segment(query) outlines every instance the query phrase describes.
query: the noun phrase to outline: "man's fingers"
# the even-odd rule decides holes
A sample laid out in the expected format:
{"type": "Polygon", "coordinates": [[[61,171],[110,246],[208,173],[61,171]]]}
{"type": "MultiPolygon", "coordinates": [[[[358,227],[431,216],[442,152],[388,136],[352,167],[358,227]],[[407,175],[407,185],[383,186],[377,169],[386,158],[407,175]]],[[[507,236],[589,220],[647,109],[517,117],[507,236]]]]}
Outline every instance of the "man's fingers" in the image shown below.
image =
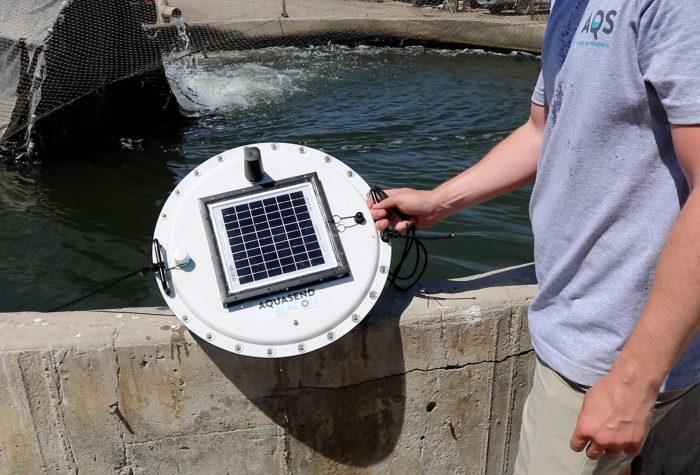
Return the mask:
{"type": "Polygon", "coordinates": [[[578,424],[576,429],[571,439],[570,444],[571,449],[577,452],[581,452],[585,448],[589,441],[589,439],[585,437],[581,434],[578,424]]]}
{"type": "Polygon", "coordinates": [[[604,451],[604,449],[599,445],[594,442],[591,442],[588,447],[586,451],[586,453],[587,457],[593,460],[598,460],[603,455],[604,451]]]}
{"type": "Polygon", "coordinates": [[[408,220],[400,221],[396,224],[395,228],[398,232],[403,233],[405,232],[416,223],[414,219],[410,219],[408,220]]]}
{"type": "Polygon", "coordinates": [[[630,444],[624,447],[624,453],[630,457],[635,457],[640,452],[641,448],[641,444],[630,444]]]}
{"type": "Polygon", "coordinates": [[[613,460],[619,457],[621,453],[621,449],[619,448],[609,448],[605,450],[605,455],[608,459],[613,460]]]}
{"type": "Polygon", "coordinates": [[[387,219],[381,219],[375,222],[375,226],[378,231],[382,231],[388,228],[391,222],[387,219]]]}
{"type": "Polygon", "coordinates": [[[395,202],[397,201],[395,197],[391,196],[390,196],[385,199],[379,202],[372,205],[372,209],[374,210],[379,209],[388,209],[396,207],[397,203],[395,202]]]}
{"type": "Polygon", "coordinates": [[[372,218],[376,221],[383,219],[385,219],[389,217],[389,213],[387,210],[383,209],[373,209],[372,208],[371,213],[372,218]]]}

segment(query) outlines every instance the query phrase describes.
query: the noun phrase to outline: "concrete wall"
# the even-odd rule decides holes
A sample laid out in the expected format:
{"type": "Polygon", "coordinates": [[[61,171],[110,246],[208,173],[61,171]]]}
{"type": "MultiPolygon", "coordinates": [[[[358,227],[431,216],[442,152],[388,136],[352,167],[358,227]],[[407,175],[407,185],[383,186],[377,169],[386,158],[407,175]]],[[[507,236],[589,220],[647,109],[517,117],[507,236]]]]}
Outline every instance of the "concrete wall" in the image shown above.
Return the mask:
{"type": "MultiPolygon", "coordinates": [[[[206,37],[216,37],[215,32],[222,34],[246,32],[244,37],[236,36],[234,40],[243,45],[249,43],[254,47],[253,41],[267,39],[272,45],[277,37],[291,43],[294,35],[301,37],[334,39],[341,41],[355,37],[359,39],[383,38],[387,40],[392,39],[404,39],[407,43],[418,41],[463,47],[477,47],[493,49],[514,50],[540,53],[545,30],[545,23],[508,23],[492,21],[483,18],[454,20],[448,19],[427,20],[419,19],[352,19],[327,19],[305,20],[290,19],[262,24],[254,21],[217,21],[205,24],[193,23],[189,28],[190,36],[194,39],[195,48],[206,49],[207,41],[197,42],[198,36],[202,36],[202,28],[206,26],[206,37]]],[[[319,43],[310,39],[307,44],[319,43]]],[[[220,40],[225,44],[227,40],[220,40]]]]}
{"type": "MultiPolygon", "coordinates": [[[[191,336],[164,308],[46,314],[0,314],[0,473],[87,473],[92,474],[225,473],[449,473],[498,474],[510,472],[517,448],[520,412],[529,388],[533,359],[526,326],[526,308],[535,291],[532,266],[428,286],[414,296],[386,291],[372,314],[353,332],[325,349],[288,359],[254,359],[231,355],[191,336]]],[[[645,463],[645,473],[662,473],[653,469],[664,466],[664,473],[683,473],[698,456],[696,423],[678,440],[677,421],[651,437],[650,445],[658,449],[645,463]],[[675,446],[677,456],[666,457],[675,446]]],[[[686,405],[698,416],[698,399],[695,395],[686,405]]]]}

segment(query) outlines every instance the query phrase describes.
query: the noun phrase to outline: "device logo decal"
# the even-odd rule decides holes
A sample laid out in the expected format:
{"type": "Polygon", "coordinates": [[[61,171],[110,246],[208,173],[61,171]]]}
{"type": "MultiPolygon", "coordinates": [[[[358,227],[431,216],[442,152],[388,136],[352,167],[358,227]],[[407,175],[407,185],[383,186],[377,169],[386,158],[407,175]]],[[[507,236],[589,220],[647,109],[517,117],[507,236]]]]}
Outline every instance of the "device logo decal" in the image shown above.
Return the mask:
{"type": "Polygon", "coordinates": [[[280,306],[289,307],[289,304],[297,303],[293,307],[308,308],[310,304],[309,300],[314,298],[316,292],[314,288],[308,288],[303,290],[287,294],[280,297],[273,297],[259,301],[259,310],[272,309],[280,306]]]}

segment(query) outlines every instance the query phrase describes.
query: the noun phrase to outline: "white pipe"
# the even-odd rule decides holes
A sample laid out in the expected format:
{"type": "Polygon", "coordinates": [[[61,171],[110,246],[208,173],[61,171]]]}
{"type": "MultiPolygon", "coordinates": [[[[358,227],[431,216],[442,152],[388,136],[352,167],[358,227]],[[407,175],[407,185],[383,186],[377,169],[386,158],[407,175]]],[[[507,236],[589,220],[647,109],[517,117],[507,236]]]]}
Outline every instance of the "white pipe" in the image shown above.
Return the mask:
{"type": "Polygon", "coordinates": [[[179,8],[166,5],[161,7],[159,12],[164,21],[168,21],[174,17],[179,17],[183,14],[179,8]]]}

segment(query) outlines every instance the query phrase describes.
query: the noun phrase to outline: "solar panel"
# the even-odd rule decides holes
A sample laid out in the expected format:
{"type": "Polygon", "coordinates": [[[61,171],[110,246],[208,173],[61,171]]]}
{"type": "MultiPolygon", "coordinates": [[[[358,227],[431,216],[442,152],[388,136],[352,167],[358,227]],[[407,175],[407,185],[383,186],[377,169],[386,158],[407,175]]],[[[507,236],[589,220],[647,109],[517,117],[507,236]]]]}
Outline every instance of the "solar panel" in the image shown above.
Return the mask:
{"type": "Polygon", "coordinates": [[[221,196],[210,197],[203,200],[206,207],[206,214],[211,224],[210,244],[217,252],[220,264],[220,285],[224,305],[278,289],[294,287],[317,281],[344,276],[349,272],[342,247],[330,214],[323,190],[315,174],[278,181],[272,188],[259,186],[221,196]]]}
{"type": "Polygon", "coordinates": [[[230,246],[240,283],[244,284],[324,264],[323,254],[302,192],[298,191],[223,209],[222,212],[230,246]]]}

